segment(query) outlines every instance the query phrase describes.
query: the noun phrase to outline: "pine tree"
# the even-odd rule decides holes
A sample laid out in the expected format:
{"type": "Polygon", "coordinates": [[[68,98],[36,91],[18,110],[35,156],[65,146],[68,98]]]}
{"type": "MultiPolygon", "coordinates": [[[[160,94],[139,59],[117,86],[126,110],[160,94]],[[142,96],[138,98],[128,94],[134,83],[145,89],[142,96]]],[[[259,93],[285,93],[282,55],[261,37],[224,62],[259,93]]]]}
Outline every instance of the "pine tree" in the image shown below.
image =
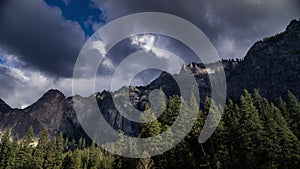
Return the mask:
{"type": "Polygon", "coordinates": [[[273,110],[272,116],[276,123],[272,127],[277,133],[277,139],[275,140],[278,145],[280,150],[277,155],[276,161],[278,166],[278,168],[296,168],[300,165],[299,160],[300,162],[300,142],[291,130],[290,130],[279,109],[273,105],[271,105],[271,109],[273,110]]]}
{"type": "Polygon", "coordinates": [[[70,166],[67,168],[72,169],[77,169],[81,168],[81,157],[80,150],[77,149],[72,153],[70,166]]]}
{"type": "Polygon", "coordinates": [[[197,111],[197,120],[196,120],[191,132],[190,131],[188,143],[194,159],[195,163],[196,166],[198,167],[203,165],[203,164],[205,165],[210,162],[208,162],[205,150],[203,149],[203,145],[201,144],[199,144],[199,140],[200,132],[203,126],[204,122],[204,117],[205,119],[203,112],[199,110],[199,105],[194,94],[191,94],[190,103],[191,112],[192,111],[197,111]]]}
{"type": "Polygon", "coordinates": [[[263,156],[264,160],[260,163],[263,168],[277,168],[278,164],[276,162],[276,158],[277,160],[279,153],[280,155],[280,146],[278,143],[279,138],[278,137],[278,133],[279,127],[277,123],[274,118],[274,112],[275,114],[273,107],[269,104],[267,100],[262,98],[258,93],[257,96],[257,100],[258,98],[260,103],[259,110],[260,115],[263,123],[264,129],[266,133],[264,137],[264,140],[263,145],[265,149],[263,156]]]}
{"type": "Polygon", "coordinates": [[[296,97],[289,91],[288,93],[287,100],[287,110],[288,116],[290,120],[290,126],[295,135],[300,139],[300,104],[296,97]]]}
{"type": "MultiPolygon", "coordinates": [[[[160,134],[161,130],[160,124],[156,118],[156,117],[153,112],[146,111],[141,115],[141,119],[142,121],[146,121],[150,119],[151,121],[148,123],[141,123],[140,126],[140,130],[139,137],[145,138],[149,137],[153,137],[160,134]]],[[[154,149],[160,148],[154,146],[159,144],[157,143],[160,143],[161,139],[160,137],[155,137],[158,139],[156,139],[152,142],[146,142],[147,146],[151,148],[150,151],[157,151],[154,149]]],[[[151,152],[146,152],[149,153],[151,152]]]]}
{"type": "Polygon", "coordinates": [[[32,153],[33,147],[32,149],[33,139],[33,128],[34,127],[30,126],[26,134],[23,139],[22,138],[20,150],[18,155],[20,160],[18,164],[19,167],[26,168],[32,168],[32,153]]]}
{"type": "Polygon", "coordinates": [[[223,119],[225,127],[228,133],[228,139],[226,143],[228,150],[228,160],[230,164],[227,165],[230,165],[226,168],[241,168],[241,164],[239,162],[239,152],[238,148],[239,140],[235,139],[238,137],[239,125],[240,118],[239,109],[238,105],[234,105],[233,101],[229,99],[225,107],[224,112],[223,119]]]}
{"type": "Polygon", "coordinates": [[[56,168],[59,168],[57,169],[61,168],[62,164],[63,152],[64,145],[62,144],[64,144],[64,140],[62,132],[61,131],[57,137],[56,141],[55,156],[56,160],[55,158],[55,164],[56,168]]]}
{"type": "Polygon", "coordinates": [[[11,148],[12,146],[10,140],[10,130],[6,130],[1,138],[0,146],[1,144],[0,151],[0,168],[4,168],[7,167],[9,160],[10,155],[11,157],[11,148]]]}
{"type": "Polygon", "coordinates": [[[84,149],[86,145],[85,140],[82,136],[79,140],[78,147],[80,149],[84,149]]]}
{"type": "Polygon", "coordinates": [[[97,167],[100,165],[100,158],[99,153],[101,152],[97,152],[96,149],[95,143],[94,140],[89,148],[89,157],[88,164],[88,168],[97,167]]]}
{"type": "Polygon", "coordinates": [[[255,168],[259,167],[259,161],[263,159],[262,155],[264,151],[263,143],[264,137],[265,134],[263,129],[263,125],[259,117],[258,111],[254,105],[253,100],[250,94],[245,90],[243,94],[240,98],[240,110],[241,117],[239,123],[239,127],[238,136],[237,138],[239,141],[240,158],[242,165],[246,167],[247,168],[255,168]]]}
{"type": "Polygon", "coordinates": [[[10,152],[11,150],[11,156],[9,157],[8,164],[6,168],[9,169],[17,168],[18,164],[17,163],[18,159],[17,161],[17,156],[19,149],[19,142],[18,144],[19,138],[17,133],[16,135],[13,139],[11,148],[10,152]]]}
{"type": "Polygon", "coordinates": [[[47,151],[48,139],[48,134],[47,130],[43,130],[40,135],[40,136],[37,147],[36,147],[34,152],[33,155],[34,159],[33,157],[33,164],[34,168],[39,169],[43,169],[43,166],[46,154],[47,154],[46,149],[47,151]]]}
{"type": "Polygon", "coordinates": [[[174,97],[170,97],[167,101],[166,109],[163,114],[159,117],[159,121],[160,121],[162,125],[166,125],[171,126],[176,119],[180,111],[181,98],[176,96],[172,96],[174,97]]]}
{"type": "Polygon", "coordinates": [[[291,122],[292,118],[291,120],[290,117],[288,115],[287,111],[287,107],[286,103],[282,98],[281,96],[279,99],[278,107],[281,112],[281,113],[285,119],[285,120],[289,126],[290,123],[291,125],[292,120],[291,122]]]}
{"type": "Polygon", "coordinates": [[[107,155],[104,155],[101,163],[101,167],[104,169],[112,169],[113,168],[113,164],[114,160],[113,156],[109,154],[105,154],[107,155]]]}
{"type": "Polygon", "coordinates": [[[56,163],[56,150],[57,152],[56,147],[57,147],[56,144],[56,138],[55,138],[48,143],[46,155],[43,168],[46,169],[50,169],[57,168],[56,163]]]}

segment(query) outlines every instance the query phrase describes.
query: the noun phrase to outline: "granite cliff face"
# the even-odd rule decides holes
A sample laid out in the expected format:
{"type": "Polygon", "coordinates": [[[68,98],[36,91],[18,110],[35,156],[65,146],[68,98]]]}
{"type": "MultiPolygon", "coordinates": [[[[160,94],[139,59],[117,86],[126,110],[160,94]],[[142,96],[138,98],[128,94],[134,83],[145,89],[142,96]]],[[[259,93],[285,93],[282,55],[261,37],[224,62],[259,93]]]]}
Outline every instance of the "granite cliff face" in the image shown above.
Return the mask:
{"type": "MultiPolygon", "coordinates": [[[[113,93],[105,91],[91,95],[89,98],[83,98],[79,96],[75,96],[66,98],[63,93],[57,90],[50,90],[46,93],[36,102],[30,106],[24,109],[13,109],[0,99],[0,129],[12,128],[12,134],[18,134],[22,137],[25,133],[30,125],[33,125],[36,137],[40,131],[44,129],[48,130],[51,136],[55,136],[60,130],[67,136],[76,139],[85,134],[78,121],[73,105],[73,98],[88,99],[92,99],[96,98],[98,106],[106,120],[114,129],[122,129],[128,135],[136,135],[138,130],[138,124],[122,117],[116,108],[112,100],[113,94],[122,94],[123,91],[129,91],[131,104],[139,110],[143,110],[148,100],[148,93],[155,89],[162,89],[168,97],[174,95],[180,95],[178,85],[169,73],[163,72],[159,77],[148,85],[143,87],[125,87],[113,93]]],[[[300,97],[300,21],[295,20],[290,23],[285,32],[279,34],[255,43],[249,51],[243,60],[230,60],[222,61],[226,76],[228,97],[237,100],[243,89],[247,89],[251,91],[255,88],[259,90],[261,95],[272,101],[276,101],[279,96],[284,96],[288,90],[292,91],[299,99],[300,97]]],[[[193,63],[183,66],[180,74],[175,76],[179,76],[189,69],[191,70],[197,82],[201,100],[203,101],[205,96],[210,96],[210,89],[208,73],[217,73],[219,69],[212,64],[206,66],[200,63],[193,63]]]]}

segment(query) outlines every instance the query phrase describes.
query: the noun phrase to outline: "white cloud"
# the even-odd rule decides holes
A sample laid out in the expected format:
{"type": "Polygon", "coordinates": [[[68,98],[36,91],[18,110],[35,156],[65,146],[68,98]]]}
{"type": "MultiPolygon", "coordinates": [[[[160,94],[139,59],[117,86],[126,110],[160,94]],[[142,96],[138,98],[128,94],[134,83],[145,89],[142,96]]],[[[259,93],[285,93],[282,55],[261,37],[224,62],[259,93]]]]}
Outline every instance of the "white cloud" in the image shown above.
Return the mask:
{"type": "Polygon", "coordinates": [[[133,36],[131,40],[132,40],[132,45],[134,45],[138,46],[148,52],[149,51],[153,49],[154,48],[156,47],[154,46],[155,40],[155,36],[151,35],[147,35],[148,34],[144,35],[139,35],[133,36]]]}
{"type": "Polygon", "coordinates": [[[10,76],[21,81],[21,82],[28,83],[30,81],[29,77],[28,77],[23,73],[25,72],[23,72],[19,69],[15,68],[11,68],[7,66],[3,66],[5,67],[9,69],[10,69],[9,74],[10,76]]]}
{"type": "Polygon", "coordinates": [[[72,82],[70,78],[57,79],[46,76],[40,72],[31,70],[23,70],[16,68],[11,67],[4,65],[0,65],[1,73],[0,79],[3,85],[1,89],[0,96],[8,104],[12,107],[19,108],[23,108],[33,103],[40,97],[48,90],[54,88],[52,89],[57,89],[65,93],[68,97],[71,93],[71,86],[72,82]]]}
{"type": "Polygon", "coordinates": [[[2,59],[3,57],[5,63],[4,64],[11,67],[16,67],[25,66],[26,64],[26,63],[20,60],[17,56],[12,54],[8,54],[3,50],[0,47],[0,56],[2,56],[2,59]]]}
{"type": "Polygon", "coordinates": [[[94,41],[93,44],[93,48],[97,50],[98,50],[102,57],[104,57],[106,54],[107,53],[105,47],[106,46],[105,43],[101,42],[103,41],[98,40],[96,41],[94,41]]]}
{"type": "Polygon", "coordinates": [[[104,58],[102,64],[107,68],[114,69],[115,68],[111,60],[112,59],[104,58]]]}
{"type": "Polygon", "coordinates": [[[2,87],[0,93],[0,98],[4,100],[7,104],[14,108],[24,108],[38,100],[47,90],[52,89],[57,89],[63,93],[64,93],[66,97],[78,94],[85,97],[89,96],[94,93],[100,91],[106,90],[110,90],[110,86],[111,76],[98,76],[94,79],[95,78],[78,79],[74,79],[75,81],[71,78],[54,78],[47,76],[42,73],[38,71],[30,70],[23,70],[3,65],[0,65],[0,71],[5,71],[5,73],[0,72],[0,80],[2,83],[2,87]],[[72,93],[72,84],[73,82],[78,84],[79,88],[77,88],[76,93],[72,93]],[[3,82],[9,83],[9,85],[3,84],[3,82]]]}
{"type": "Polygon", "coordinates": [[[164,50],[160,48],[155,44],[156,38],[156,36],[148,34],[144,34],[146,35],[136,35],[131,37],[131,44],[137,46],[141,48],[146,52],[153,52],[153,54],[159,58],[164,58],[169,59],[170,57],[169,53],[164,50]]]}
{"type": "MultiPolygon", "coordinates": [[[[99,40],[92,42],[92,48],[97,50],[100,54],[102,58],[102,65],[106,67],[107,68],[111,69],[115,68],[111,60],[112,59],[110,59],[106,57],[107,52],[106,49],[106,45],[103,41],[99,40]]],[[[90,69],[90,68],[91,67],[87,68],[90,69]]]]}

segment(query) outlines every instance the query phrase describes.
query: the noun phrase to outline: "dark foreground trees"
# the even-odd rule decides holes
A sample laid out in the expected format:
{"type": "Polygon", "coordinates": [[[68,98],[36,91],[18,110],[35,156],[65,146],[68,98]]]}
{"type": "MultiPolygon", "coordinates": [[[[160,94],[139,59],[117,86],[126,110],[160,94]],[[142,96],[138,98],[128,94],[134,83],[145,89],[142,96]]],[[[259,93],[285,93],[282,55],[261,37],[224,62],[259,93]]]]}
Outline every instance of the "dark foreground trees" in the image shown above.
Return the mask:
{"type": "MultiPolygon", "coordinates": [[[[15,169],[56,169],[54,168],[76,169],[81,168],[86,169],[139,168],[137,169],[156,168],[179,169],[184,168],[189,169],[221,169],[244,169],[275,169],[279,168],[298,169],[300,165],[300,104],[297,98],[290,92],[287,94],[286,99],[279,99],[279,103],[275,105],[259,95],[258,90],[251,94],[245,90],[239,101],[234,102],[228,99],[222,119],[211,138],[202,144],[198,144],[198,137],[207,115],[211,106],[213,111],[218,110],[218,105],[215,105],[213,101],[207,98],[203,111],[195,109],[195,102],[192,95],[190,108],[183,111],[183,113],[188,113],[192,111],[198,111],[198,118],[191,132],[176,146],[163,154],[142,159],[131,159],[112,155],[98,147],[95,143],[87,144],[88,141],[82,138],[78,142],[65,140],[62,134],[59,134],[54,138],[49,139],[47,131],[41,132],[39,139],[34,142],[33,131],[32,127],[29,128],[27,133],[24,138],[20,140],[18,136],[12,137],[9,130],[3,131],[0,143],[0,169],[4,168],[15,169]]],[[[168,130],[178,115],[180,106],[179,106],[182,101],[179,97],[172,97],[167,100],[166,108],[163,113],[158,119],[148,123],[141,124],[139,136],[144,137],[154,136],[162,132],[167,131],[169,136],[173,136],[173,131],[168,130]]],[[[143,116],[140,118],[155,118],[154,113],[150,112],[147,117],[143,116]]],[[[169,140],[166,144],[171,144],[173,140],[169,140]]]]}

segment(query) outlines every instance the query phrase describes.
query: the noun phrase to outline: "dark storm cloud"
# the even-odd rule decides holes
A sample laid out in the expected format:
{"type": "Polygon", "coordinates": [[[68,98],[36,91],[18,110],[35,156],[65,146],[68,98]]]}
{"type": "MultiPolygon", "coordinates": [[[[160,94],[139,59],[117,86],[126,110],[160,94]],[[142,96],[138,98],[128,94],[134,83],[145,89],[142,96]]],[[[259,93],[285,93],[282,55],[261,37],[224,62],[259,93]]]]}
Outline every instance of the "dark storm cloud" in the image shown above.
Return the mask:
{"type": "Polygon", "coordinates": [[[176,15],[188,20],[199,27],[212,41],[223,58],[243,57],[245,53],[254,42],[266,36],[269,36],[284,30],[291,19],[300,17],[299,4],[297,0],[287,0],[283,1],[279,0],[199,0],[163,0],[159,1],[147,0],[124,0],[120,1],[116,0],[112,0],[108,1],[104,0],[94,0],[101,8],[105,7],[108,20],[113,20],[122,16],[139,12],[164,12],[176,15]]]}
{"type": "Polygon", "coordinates": [[[81,47],[85,39],[84,33],[78,23],[65,20],[62,16],[60,9],[48,6],[44,1],[40,0],[19,0],[13,1],[9,0],[1,3],[2,6],[0,14],[0,47],[8,53],[16,55],[21,60],[25,62],[25,67],[33,68],[53,76],[60,77],[68,77],[72,75],[73,67],[81,47]]]}
{"type": "Polygon", "coordinates": [[[8,104],[12,107],[21,108],[29,105],[33,103],[44,94],[47,90],[55,88],[63,92],[67,96],[71,95],[71,90],[72,78],[62,78],[58,79],[53,77],[53,78],[46,76],[42,73],[30,70],[24,70],[0,64],[0,79],[1,83],[0,94],[0,98],[4,100],[8,104]]]}

